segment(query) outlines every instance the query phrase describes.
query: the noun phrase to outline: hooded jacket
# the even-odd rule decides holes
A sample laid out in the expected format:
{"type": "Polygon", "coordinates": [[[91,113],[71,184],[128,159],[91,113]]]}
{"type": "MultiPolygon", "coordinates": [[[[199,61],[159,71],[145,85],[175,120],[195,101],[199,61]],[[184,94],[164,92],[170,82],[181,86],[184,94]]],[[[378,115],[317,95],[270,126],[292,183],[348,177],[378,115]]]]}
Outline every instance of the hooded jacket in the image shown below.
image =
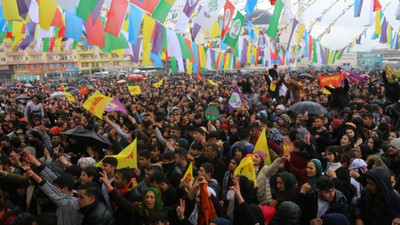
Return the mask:
{"type": "Polygon", "coordinates": [[[366,172],[365,177],[370,179],[378,186],[379,192],[378,194],[372,194],[366,189],[363,190],[360,200],[357,204],[356,209],[354,215],[356,219],[362,219],[365,225],[388,225],[392,224],[392,220],[400,213],[400,194],[392,188],[390,180],[390,171],[382,167],[377,167],[366,172]]]}

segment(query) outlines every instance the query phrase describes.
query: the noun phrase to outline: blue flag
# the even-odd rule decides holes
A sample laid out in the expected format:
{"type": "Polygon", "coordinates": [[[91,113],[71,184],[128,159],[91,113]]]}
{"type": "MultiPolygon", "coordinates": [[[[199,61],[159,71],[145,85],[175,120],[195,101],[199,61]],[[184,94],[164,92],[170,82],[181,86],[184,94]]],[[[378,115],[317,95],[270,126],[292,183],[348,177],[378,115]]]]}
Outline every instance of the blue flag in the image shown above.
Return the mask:
{"type": "Polygon", "coordinates": [[[133,44],[136,44],[142,22],[143,17],[143,13],[136,7],[132,4],[130,4],[129,27],[128,25],[129,41],[129,42],[133,44]]]}
{"type": "Polygon", "coordinates": [[[251,15],[254,11],[254,9],[257,4],[257,0],[248,0],[245,7],[245,11],[247,15],[251,15]]]}
{"type": "Polygon", "coordinates": [[[83,31],[82,26],[83,22],[82,18],[81,18],[70,12],[66,11],[65,14],[65,21],[66,19],[65,26],[65,37],[67,37],[75,40],[79,42],[81,42],[81,39],[83,31]]]}

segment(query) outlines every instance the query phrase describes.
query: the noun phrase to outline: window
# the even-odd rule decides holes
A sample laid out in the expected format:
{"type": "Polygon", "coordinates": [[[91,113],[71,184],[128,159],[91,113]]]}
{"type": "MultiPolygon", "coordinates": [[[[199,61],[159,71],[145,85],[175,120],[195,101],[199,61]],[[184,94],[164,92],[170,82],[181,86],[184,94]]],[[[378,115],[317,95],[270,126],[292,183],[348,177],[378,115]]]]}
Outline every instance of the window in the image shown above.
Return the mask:
{"type": "Polygon", "coordinates": [[[56,63],[56,68],[60,68],[60,63],[56,63]]]}
{"type": "Polygon", "coordinates": [[[119,62],[113,62],[113,66],[118,66],[119,64],[119,62]]]}
{"type": "Polygon", "coordinates": [[[41,64],[37,64],[36,67],[38,69],[40,69],[42,67],[41,64]]]}
{"type": "Polygon", "coordinates": [[[45,68],[48,68],[49,66],[49,64],[44,64],[45,68]]]}
{"type": "Polygon", "coordinates": [[[4,48],[0,48],[0,52],[4,52],[4,48]]]}
{"type": "Polygon", "coordinates": [[[49,68],[54,68],[54,64],[52,63],[50,63],[49,66],[49,68]]]}
{"type": "Polygon", "coordinates": [[[6,58],[1,58],[1,61],[4,62],[6,61],[6,58]]]}

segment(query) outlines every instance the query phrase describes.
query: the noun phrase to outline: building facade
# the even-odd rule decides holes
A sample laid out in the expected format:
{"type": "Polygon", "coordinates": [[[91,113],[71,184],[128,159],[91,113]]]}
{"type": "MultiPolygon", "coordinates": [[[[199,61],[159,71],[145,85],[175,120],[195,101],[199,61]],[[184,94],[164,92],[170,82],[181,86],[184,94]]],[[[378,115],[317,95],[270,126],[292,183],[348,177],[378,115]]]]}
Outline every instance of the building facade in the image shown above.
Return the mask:
{"type": "Polygon", "coordinates": [[[383,68],[383,56],[381,53],[367,52],[357,52],[357,69],[368,70],[378,70],[383,68]]]}

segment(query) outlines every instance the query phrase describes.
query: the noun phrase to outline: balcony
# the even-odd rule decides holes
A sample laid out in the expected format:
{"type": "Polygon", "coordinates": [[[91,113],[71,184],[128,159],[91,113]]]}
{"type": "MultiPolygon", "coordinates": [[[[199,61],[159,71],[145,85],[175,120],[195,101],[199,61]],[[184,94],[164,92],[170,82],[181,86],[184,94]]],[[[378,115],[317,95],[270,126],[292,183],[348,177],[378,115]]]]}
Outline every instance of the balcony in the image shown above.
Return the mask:
{"type": "Polygon", "coordinates": [[[28,51],[28,55],[31,56],[36,56],[44,54],[41,52],[30,51],[29,53],[28,51]]]}
{"type": "Polygon", "coordinates": [[[6,56],[24,56],[24,52],[6,52],[6,56]]]}

